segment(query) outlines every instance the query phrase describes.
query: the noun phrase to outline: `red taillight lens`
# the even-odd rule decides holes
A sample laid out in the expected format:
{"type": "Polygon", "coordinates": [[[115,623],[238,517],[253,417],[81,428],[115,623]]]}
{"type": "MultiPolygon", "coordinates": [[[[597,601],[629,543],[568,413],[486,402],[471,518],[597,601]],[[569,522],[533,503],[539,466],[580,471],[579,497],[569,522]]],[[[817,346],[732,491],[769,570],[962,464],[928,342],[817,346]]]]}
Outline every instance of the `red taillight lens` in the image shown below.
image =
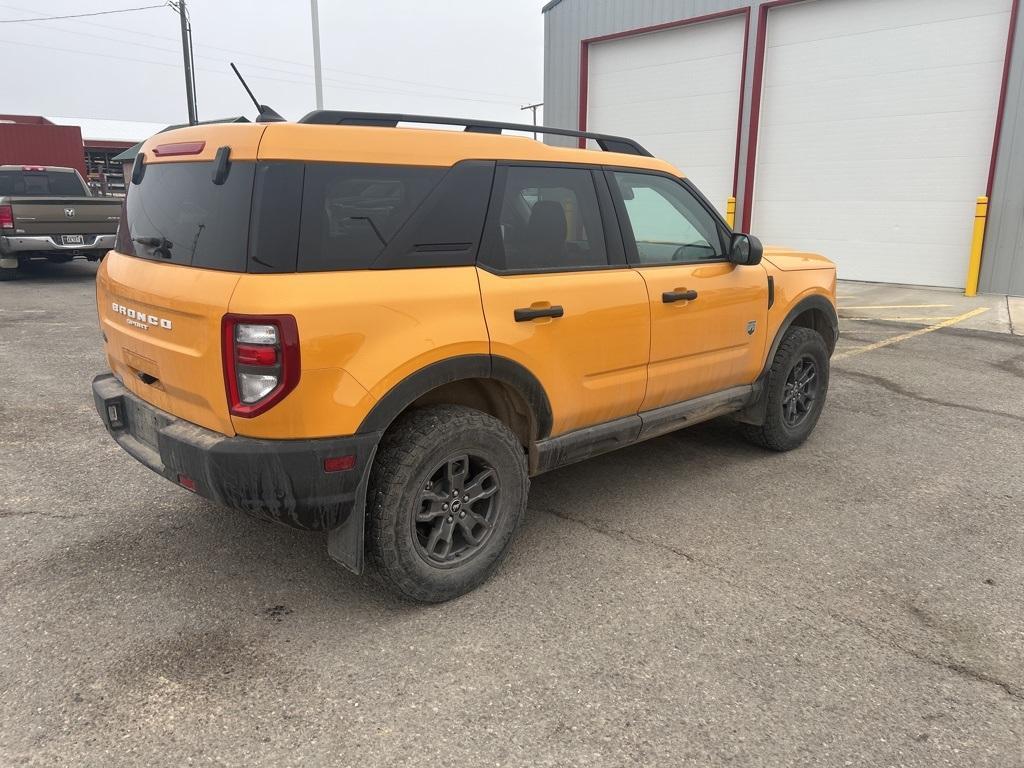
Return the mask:
{"type": "Polygon", "coordinates": [[[230,414],[247,418],[259,415],[278,403],[298,384],[300,373],[299,340],[295,317],[288,315],[261,316],[225,315],[222,326],[222,347],[225,381],[230,414]]]}
{"type": "Polygon", "coordinates": [[[277,362],[277,349],[273,346],[256,346],[244,344],[237,344],[236,349],[236,359],[238,363],[242,365],[263,366],[275,366],[277,362]]]}
{"type": "Polygon", "coordinates": [[[11,205],[0,205],[0,229],[14,229],[14,223],[13,210],[11,205]]]}

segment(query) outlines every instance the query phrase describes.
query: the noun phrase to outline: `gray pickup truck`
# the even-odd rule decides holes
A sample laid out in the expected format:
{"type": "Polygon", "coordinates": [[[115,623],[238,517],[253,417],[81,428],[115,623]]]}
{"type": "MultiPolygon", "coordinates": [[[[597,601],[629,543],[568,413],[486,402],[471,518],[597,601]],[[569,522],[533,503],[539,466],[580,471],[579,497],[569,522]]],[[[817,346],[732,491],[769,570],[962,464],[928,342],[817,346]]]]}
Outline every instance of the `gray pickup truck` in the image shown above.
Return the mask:
{"type": "Polygon", "coordinates": [[[66,262],[79,257],[96,262],[113,247],[121,208],[121,200],[114,198],[93,197],[83,179],[76,170],[69,168],[33,166],[0,165],[0,280],[10,280],[16,276],[19,268],[31,260],[47,260],[53,262],[66,262]]]}

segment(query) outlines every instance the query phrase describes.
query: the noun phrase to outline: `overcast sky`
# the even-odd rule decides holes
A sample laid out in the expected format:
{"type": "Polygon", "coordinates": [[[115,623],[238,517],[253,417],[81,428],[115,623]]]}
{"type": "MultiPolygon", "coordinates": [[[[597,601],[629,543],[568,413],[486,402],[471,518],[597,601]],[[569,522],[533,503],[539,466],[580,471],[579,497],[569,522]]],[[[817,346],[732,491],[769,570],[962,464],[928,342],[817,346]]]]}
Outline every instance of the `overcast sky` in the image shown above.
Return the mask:
{"type": "MultiPolygon", "coordinates": [[[[542,0],[319,0],[325,108],[417,112],[529,122],[530,112],[520,112],[519,106],[542,99],[543,41],[542,0]]],[[[187,121],[178,18],[170,8],[161,8],[89,18],[0,25],[4,65],[2,112],[168,123],[187,121]]],[[[227,64],[234,60],[260,100],[293,120],[314,108],[309,0],[187,0],[192,21],[200,120],[242,114],[252,119],[256,112],[227,64]]],[[[0,0],[0,19],[30,18],[154,5],[162,0],[0,0]]]]}

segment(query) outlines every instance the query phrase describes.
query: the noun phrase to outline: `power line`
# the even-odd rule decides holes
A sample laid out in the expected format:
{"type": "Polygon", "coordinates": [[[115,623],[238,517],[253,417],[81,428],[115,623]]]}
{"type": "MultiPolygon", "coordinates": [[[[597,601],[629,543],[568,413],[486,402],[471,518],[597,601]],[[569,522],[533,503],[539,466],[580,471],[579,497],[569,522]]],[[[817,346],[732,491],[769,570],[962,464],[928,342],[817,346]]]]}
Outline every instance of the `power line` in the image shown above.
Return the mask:
{"type": "MultiPolygon", "coordinates": [[[[509,105],[523,101],[508,94],[466,88],[452,87],[419,81],[395,78],[379,75],[374,75],[325,66],[322,71],[337,73],[346,77],[358,77],[370,80],[384,81],[415,86],[419,88],[426,87],[446,92],[455,92],[499,97],[501,101],[496,100],[459,98],[456,100],[509,105]]],[[[310,64],[277,57],[254,54],[248,51],[211,45],[203,45],[203,49],[222,51],[262,61],[270,61],[310,69],[310,64]]],[[[82,22],[91,26],[130,34],[135,37],[142,36],[172,42],[178,42],[175,38],[108,25],[82,22]]],[[[268,71],[300,77],[308,77],[305,73],[292,72],[278,68],[256,64],[246,63],[247,67],[264,69],[268,71]]],[[[163,50],[173,53],[177,52],[123,39],[120,43],[145,47],[150,50],[163,50]]],[[[195,58],[224,63],[222,59],[208,55],[198,54],[195,58]]],[[[0,3],[2,7],[23,11],[27,9],[5,3],[0,3]]],[[[398,94],[411,95],[423,95],[419,92],[401,91],[391,91],[398,94]]],[[[54,30],[69,34],[78,34],[70,30],[54,30]]],[[[437,94],[453,99],[446,94],[437,94]]],[[[369,84],[360,83],[364,88],[369,84]]]]}
{"type": "MultiPolygon", "coordinates": [[[[41,45],[14,41],[5,41],[6,45],[21,46],[34,49],[57,51],[67,53],[76,53],[96,57],[135,62],[180,70],[180,65],[164,62],[85,50],[41,45]]],[[[325,87],[340,91],[355,91],[373,93],[386,93],[399,95],[424,96],[424,94],[411,91],[405,91],[379,87],[368,84],[351,84],[330,78],[324,78],[325,87]]],[[[307,75],[279,70],[284,74],[290,75],[294,78],[303,78],[298,80],[258,75],[252,75],[251,79],[259,81],[276,82],[299,85],[310,85],[313,79],[307,75]]],[[[518,102],[501,102],[454,96],[443,96],[449,100],[482,103],[507,104],[512,105],[518,102]]],[[[226,77],[232,77],[229,70],[197,67],[194,70],[226,77]]],[[[436,94],[426,94],[433,98],[443,98],[436,94]]]]}
{"type": "Polygon", "coordinates": [[[58,16],[0,20],[0,24],[59,20],[101,16],[153,9],[168,7],[165,2],[164,4],[122,9],[111,10],[78,14],[58,16]]]}

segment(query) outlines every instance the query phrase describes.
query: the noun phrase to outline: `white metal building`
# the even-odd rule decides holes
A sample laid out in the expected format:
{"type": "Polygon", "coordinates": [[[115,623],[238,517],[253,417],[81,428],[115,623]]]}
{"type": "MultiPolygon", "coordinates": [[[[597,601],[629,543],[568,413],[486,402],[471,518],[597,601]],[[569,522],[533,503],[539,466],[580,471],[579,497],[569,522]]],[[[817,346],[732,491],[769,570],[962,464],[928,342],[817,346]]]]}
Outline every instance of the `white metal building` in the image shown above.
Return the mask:
{"type": "Polygon", "coordinates": [[[1013,41],[1024,22],[1016,0],[555,0],[545,7],[545,121],[549,125],[628,135],[680,167],[723,210],[730,195],[738,199],[737,226],[769,242],[822,252],[835,260],[845,279],[956,287],[964,287],[977,197],[991,197],[980,289],[1024,296],[1024,50],[1013,41]]]}

